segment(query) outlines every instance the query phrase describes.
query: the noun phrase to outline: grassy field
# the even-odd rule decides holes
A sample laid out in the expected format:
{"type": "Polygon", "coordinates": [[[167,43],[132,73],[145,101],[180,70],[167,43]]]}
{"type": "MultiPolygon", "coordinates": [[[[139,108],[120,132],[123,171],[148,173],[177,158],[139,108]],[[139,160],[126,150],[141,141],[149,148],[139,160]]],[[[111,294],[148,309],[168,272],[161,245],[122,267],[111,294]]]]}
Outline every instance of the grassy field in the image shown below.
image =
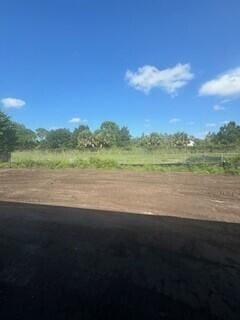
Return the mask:
{"type": "Polygon", "coordinates": [[[113,149],[107,150],[102,150],[93,152],[89,151],[64,151],[58,152],[38,150],[30,151],[19,151],[12,154],[11,166],[15,168],[37,168],[39,167],[57,169],[56,168],[95,168],[112,169],[117,168],[125,169],[159,171],[191,171],[198,172],[221,173],[229,172],[230,173],[239,173],[240,154],[234,153],[194,153],[187,150],[160,150],[148,151],[141,149],[124,150],[122,149],[113,149]]]}
{"type": "Polygon", "coordinates": [[[96,159],[103,161],[113,161],[120,165],[125,164],[131,165],[132,164],[146,164],[173,163],[177,163],[185,161],[191,154],[181,152],[169,153],[157,151],[146,151],[142,149],[127,150],[115,149],[111,149],[107,150],[105,149],[98,151],[93,152],[91,151],[65,151],[60,152],[40,151],[33,151],[16,152],[13,154],[12,161],[18,163],[27,161],[27,160],[44,162],[47,161],[56,161],[68,163],[72,163],[82,161],[90,161],[96,159]]]}

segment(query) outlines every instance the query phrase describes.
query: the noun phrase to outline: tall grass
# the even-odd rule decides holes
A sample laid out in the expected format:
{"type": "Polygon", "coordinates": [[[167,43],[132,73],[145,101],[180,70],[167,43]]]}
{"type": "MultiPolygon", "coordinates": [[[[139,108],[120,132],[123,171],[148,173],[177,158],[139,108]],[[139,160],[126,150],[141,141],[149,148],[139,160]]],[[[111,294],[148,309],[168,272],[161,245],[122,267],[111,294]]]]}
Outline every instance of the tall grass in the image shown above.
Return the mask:
{"type": "MultiPolygon", "coordinates": [[[[90,159],[105,160],[109,160],[114,161],[119,164],[148,164],[177,163],[192,162],[197,163],[202,162],[206,163],[210,162],[214,163],[221,161],[222,153],[191,153],[191,152],[173,149],[174,150],[157,150],[149,151],[139,148],[132,149],[128,150],[116,148],[117,149],[102,149],[98,151],[78,151],[74,150],[62,151],[42,151],[38,150],[30,151],[20,151],[12,153],[12,163],[20,163],[26,161],[30,161],[43,163],[44,161],[51,162],[51,161],[64,162],[70,164],[76,161],[89,161],[90,159]]],[[[222,155],[228,159],[236,156],[236,154],[226,153],[222,155]]]]}
{"type": "Polygon", "coordinates": [[[233,159],[237,159],[239,155],[228,153],[223,155],[220,153],[192,153],[188,151],[176,150],[161,150],[147,151],[143,149],[138,148],[130,150],[116,149],[105,149],[97,151],[81,151],[71,150],[59,152],[34,150],[34,151],[20,151],[12,153],[12,167],[19,168],[49,168],[53,169],[70,168],[103,168],[101,169],[125,168],[133,170],[156,171],[166,172],[167,171],[188,171],[210,173],[218,173],[231,172],[236,173],[240,172],[238,165],[240,161],[236,161],[236,165],[232,166],[233,159]],[[224,167],[222,161],[227,158],[227,164],[232,164],[224,167]]]}

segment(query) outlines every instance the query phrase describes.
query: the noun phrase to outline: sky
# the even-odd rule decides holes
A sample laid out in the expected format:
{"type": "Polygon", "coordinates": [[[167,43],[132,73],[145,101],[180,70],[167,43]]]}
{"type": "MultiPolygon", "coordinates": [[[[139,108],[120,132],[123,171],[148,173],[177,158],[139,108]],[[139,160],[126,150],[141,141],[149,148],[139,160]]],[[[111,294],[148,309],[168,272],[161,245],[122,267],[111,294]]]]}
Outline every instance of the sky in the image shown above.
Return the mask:
{"type": "Polygon", "coordinates": [[[0,108],[15,120],[33,129],[41,127],[49,129],[64,127],[72,129],[80,124],[87,124],[94,130],[105,120],[115,121],[121,126],[127,125],[134,136],[155,131],[169,133],[179,131],[185,131],[198,137],[203,137],[209,131],[217,131],[219,127],[231,120],[240,123],[240,0],[203,0],[199,1],[185,0],[45,0],[38,1],[26,0],[1,0],[0,5],[0,108]]]}

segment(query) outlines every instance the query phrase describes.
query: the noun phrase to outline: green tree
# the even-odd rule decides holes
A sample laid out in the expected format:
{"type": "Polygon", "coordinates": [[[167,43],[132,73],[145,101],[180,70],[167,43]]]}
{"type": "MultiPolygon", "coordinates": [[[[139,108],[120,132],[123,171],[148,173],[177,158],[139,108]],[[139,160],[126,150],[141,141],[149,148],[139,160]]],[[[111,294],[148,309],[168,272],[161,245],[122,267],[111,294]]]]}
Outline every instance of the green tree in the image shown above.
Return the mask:
{"type": "Polygon", "coordinates": [[[125,147],[129,145],[131,141],[131,136],[129,130],[126,126],[125,126],[121,128],[119,134],[118,142],[118,146],[123,147],[125,147]]]}
{"type": "Polygon", "coordinates": [[[173,135],[173,144],[177,147],[186,147],[190,140],[188,136],[185,132],[178,132],[173,135]]]}
{"type": "Polygon", "coordinates": [[[39,128],[35,130],[37,139],[38,148],[43,149],[47,149],[47,140],[46,142],[47,136],[49,132],[47,129],[43,128],[39,128]]]}
{"type": "Polygon", "coordinates": [[[218,144],[229,145],[235,145],[240,144],[240,126],[235,123],[236,122],[231,121],[220,128],[217,134],[213,137],[213,141],[218,144]]]}
{"type": "Polygon", "coordinates": [[[72,135],[70,131],[71,130],[66,129],[62,128],[64,129],[58,129],[49,131],[46,137],[46,146],[51,149],[68,149],[72,147],[72,135]]]}
{"type": "Polygon", "coordinates": [[[79,149],[94,149],[98,147],[98,142],[95,136],[91,131],[89,127],[83,125],[78,128],[78,145],[77,145],[79,149]]]}
{"type": "Polygon", "coordinates": [[[14,123],[15,131],[16,129],[17,145],[17,149],[20,150],[33,149],[37,144],[37,137],[35,132],[27,128],[23,125],[18,123],[14,123]]]}
{"type": "Polygon", "coordinates": [[[101,124],[100,129],[95,132],[96,137],[99,142],[101,146],[105,147],[109,147],[118,146],[120,138],[120,129],[118,125],[114,122],[110,121],[106,121],[101,124]]]}
{"type": "Polygon", "coordinates": [[[142,135],[142,137],[140,139],[140,145],[147,148],[151,148],[150,149],[159,147],[163,145],[164,140],[162,135],[156,132],[152,132],[152,133],[146,135],[142,135]]]}
{"type": "Polygon", "coordinates": [[[3,153],[11,152],[15,149],[17,140],[16,137],[16,131],[15,127],[13,123],[7,115],[0,111],[0,152],[3,153]]]}
{"type": "Polygon", "coordinates": [[[79,134],[81,134],[83,132],[91,132],[89,126],[85,125],[81,125],[77,128],[75,128],[72,134],[72,142],[73,148],[75,148],[79,147],[79,134]]]}
{"type": "Polygon", "coordinates": [[[36,136],[38,141],[42,141],[45,140],[49,131],[44,128],[38,128],[34,131],[36,131],[36,136]]]}

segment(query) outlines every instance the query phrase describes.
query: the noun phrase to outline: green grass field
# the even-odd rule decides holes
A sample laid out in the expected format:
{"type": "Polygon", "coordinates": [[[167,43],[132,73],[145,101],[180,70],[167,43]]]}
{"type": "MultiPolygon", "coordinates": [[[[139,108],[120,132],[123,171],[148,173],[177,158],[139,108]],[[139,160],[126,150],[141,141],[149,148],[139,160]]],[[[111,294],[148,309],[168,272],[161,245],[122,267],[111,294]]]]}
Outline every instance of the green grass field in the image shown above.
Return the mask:
{"type": "Polygon", "coordinates": [[[112,169],[117,168],[122,169],[160,171],[186,171],[214,173],[223,173],[227,172],[234,173],[239,173],[240,154],[234,153],[193,153],[189,151],[175,150],[162,150],[148,151],[138,148],[129,150],[117,149],[101,150],[93,152],[91,151],[62,151],[57,152],[40,150],[28,151],[19,151],[12,154],[11,166],[14,168],[49,168],[53,169],[70,168],[93,168],[112,169]],[[223,165],[223,160],[226,164],[225,168],[223,165]]]}
{"type": "Polygon", "coordinates": [[[65,151],[60,152],[44,151],[33,151],[15,152],[12,157],[12,161],[17,163],[24,162],[29,160],[38,162],[53,161],[57,161],[61,162],[70,163],[78,162],[79,160],[88,161],[95,159],[106,161],[110,160],[115,162],[120,165],[121,164],[151,164],[168,163],[170,162],[177,163],[185,161],[189,156],[190,154],[180,152],[176,153],[170,153],[154,151],[147,151],[140,149],[129,150],[113,149],[108,150],[104,149],[99,151],[92,152],[92,151],[65,151]]]}

